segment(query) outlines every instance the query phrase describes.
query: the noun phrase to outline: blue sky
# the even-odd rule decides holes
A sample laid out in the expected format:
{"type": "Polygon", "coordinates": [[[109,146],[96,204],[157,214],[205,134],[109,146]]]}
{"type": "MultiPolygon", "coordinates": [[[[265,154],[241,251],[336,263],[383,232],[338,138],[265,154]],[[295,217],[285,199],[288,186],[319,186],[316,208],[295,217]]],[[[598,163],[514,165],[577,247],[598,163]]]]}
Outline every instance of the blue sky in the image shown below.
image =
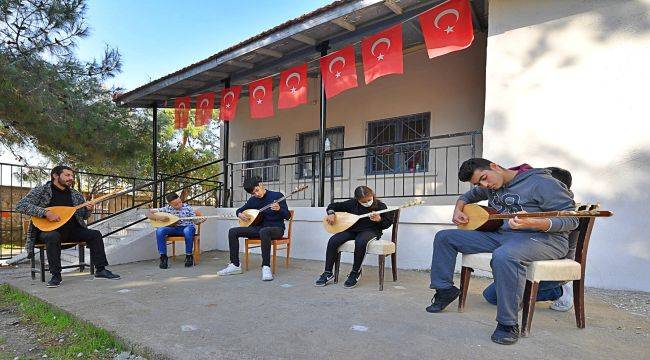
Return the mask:
{"type": "Polygon", "coordinates": [[[89,0],[86,21],[91,29],[90,35],[78,43],[77,53],[80,58],[87,59],[101,56],[106,45],[118,49],[122,56],[122,73],[107,83],[122,87],[129,90],[208,57],[219,51],[277,25],[332,2],[331,0],[239,0],[235,1],[215,0],[89,0]]]}

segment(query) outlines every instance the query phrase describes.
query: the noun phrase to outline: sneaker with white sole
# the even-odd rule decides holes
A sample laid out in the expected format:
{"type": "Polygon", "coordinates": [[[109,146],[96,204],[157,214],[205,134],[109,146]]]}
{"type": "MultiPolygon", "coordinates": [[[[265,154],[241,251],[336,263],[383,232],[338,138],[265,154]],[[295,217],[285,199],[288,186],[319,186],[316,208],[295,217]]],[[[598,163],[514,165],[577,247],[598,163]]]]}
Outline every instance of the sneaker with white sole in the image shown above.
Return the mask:
{"type": "Polygon", "coordinates": [[[218,270],[218,275],[223,276],[229,275],[242,274],[243,272],[241,266],[235,266],[234,264],[230,263],[227,267],[219,271],[218,270]]]}
{"type": "Polygon", "coordinates": [[[551,309],[556,311],[565,312],[571,310],[573,307],[573,295],[572,282],[568,282],[562,285],[562,293],[561,297],[554,301],[550,306],[551,309]]]}
{"type": "Polygon", "coordinates": [[[265,281],[271,281],[274,279],[273,276],[271,269],[269,266],[263,266],[262,269],[262,280],[265,281]]]}

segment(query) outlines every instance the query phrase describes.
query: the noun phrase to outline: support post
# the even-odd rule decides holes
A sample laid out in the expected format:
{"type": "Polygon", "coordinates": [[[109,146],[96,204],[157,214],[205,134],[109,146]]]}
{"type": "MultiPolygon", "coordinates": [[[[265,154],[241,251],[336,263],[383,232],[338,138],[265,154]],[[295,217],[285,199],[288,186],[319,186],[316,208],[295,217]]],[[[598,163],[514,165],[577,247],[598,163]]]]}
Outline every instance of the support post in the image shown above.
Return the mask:
{"type": "Polygon", "coordinates": [[[158,193],[158,163],[157,165],[158,151],[157,147],[158,141],[158,125],[157,112],[158,108],[156,103],[153,103],[152,108],[153,112],[152,123],[152,156],[153,178],[152,207],[157,207],[158,205],[157,201],[158,193]]]}
{"type": "MultiPolygon", "coordinates": [[[[229,202],[229,199],[232,195],[229,190],[229,129],[229,121],[223,121],[224,129],[223,134],[224,138],[222,143],[223,149],[222,148],[223,162],[223,186],[222,203],[225,206],[232,205],[232,201],[229,202]]],[[[230,87],[230,78],[226,78],[223,82],[225,88],[230,87]]]]}
{"type": "MultiPolygon", "coordinates": [[[[323,79],[321,74],[320,79],[320,108],[319,147],[319,191],[318,204],[319,208],[324,206],[325,180],[325,157],[326,123],[326,114],[327,106],[326,97],[323,79]]],[[[327,55],[329,47],[329,41],[324,41],[317,46],[317,48],[320,52],[321,56],[327,55]]]]}

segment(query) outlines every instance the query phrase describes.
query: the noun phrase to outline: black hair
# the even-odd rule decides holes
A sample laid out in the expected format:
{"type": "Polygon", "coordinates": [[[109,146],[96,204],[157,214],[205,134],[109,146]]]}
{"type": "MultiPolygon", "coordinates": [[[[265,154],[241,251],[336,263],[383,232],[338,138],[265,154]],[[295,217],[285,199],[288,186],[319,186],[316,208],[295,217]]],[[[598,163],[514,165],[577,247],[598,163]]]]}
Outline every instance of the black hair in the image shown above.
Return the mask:
{"type": "Polygon", "coordinates": [[[571,173],[567,170],[557,167],[547,167],[546,169],[550,171],[552,176],[566,185],[568,189],[570,189],[572,184],[572,177],[571,173]]]}
{"type": "Polygon", "coordinates": [[[259,185],[261,182],[261,178],[257,176],[254,176],[249,178],[245,179],[243,186],[246,192],[250,194],[252,194],[255,187],[259,185]]]}
{"type": "Polygon", "coordinates": [[[472,158],[463,162],[459,170],[458,174],[458,178],[460,181],[467,182],[471,180],[472,176],[476,170],[490,170],[490,164],[494,162],[483,158],[472,158]]]}
{"type": "Polygon", "coordinates": [[[358,186],[354,191],[354,196],[355,200],[359,201],[359,200],[368,196],[372,195],[373,199],[373,203],[370,209],[376,209],[378,206],[378,200],[373,190],[367,186],[361,185],[363,186],[358,186]]]}
{"type": "Polygon", "coordinates": [[[63,171],[66,170],[74,171],[71,167],[64,165],[58,165],[51,169],[51,180],[54,180],[54,175],[60,176],[63,171]]]}
{"type": "Polygon", "coordinates": [[[168,203],[174,200],[179,198],[179,195],[175,193],[170,193],[172,194],[167,194],[165,197],[168,203]]]}

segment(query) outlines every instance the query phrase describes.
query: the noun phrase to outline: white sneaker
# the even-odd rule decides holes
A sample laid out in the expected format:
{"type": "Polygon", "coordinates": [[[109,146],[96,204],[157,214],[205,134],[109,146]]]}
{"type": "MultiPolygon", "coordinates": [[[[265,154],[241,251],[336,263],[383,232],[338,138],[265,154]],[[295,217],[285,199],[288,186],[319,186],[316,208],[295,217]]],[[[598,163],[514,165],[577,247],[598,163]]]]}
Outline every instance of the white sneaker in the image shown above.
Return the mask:
{"type": "Polygon", "coordinates": [[[550,309],[563,312],[570,311],[573,307],[573,295],[572,282],[568,282],[562,285],[562,293],[561,297],[556,300],[550,305],[550,309]]]}
{"type": "Polygon", "coordinates": [[[234,264],[230,263],[227,267],[219,271],[218,270],[218,275],[223,276],[229,275],[242,274],[243,272],[241,266],[235,266],[234,264]]]}
{"type": "Polygon", "coordinates": [[[273,276],[271,269],[269,266],[263,266],[262,269],[262,280],[265,281],[271,281],[274,279],[273,276]]]}

